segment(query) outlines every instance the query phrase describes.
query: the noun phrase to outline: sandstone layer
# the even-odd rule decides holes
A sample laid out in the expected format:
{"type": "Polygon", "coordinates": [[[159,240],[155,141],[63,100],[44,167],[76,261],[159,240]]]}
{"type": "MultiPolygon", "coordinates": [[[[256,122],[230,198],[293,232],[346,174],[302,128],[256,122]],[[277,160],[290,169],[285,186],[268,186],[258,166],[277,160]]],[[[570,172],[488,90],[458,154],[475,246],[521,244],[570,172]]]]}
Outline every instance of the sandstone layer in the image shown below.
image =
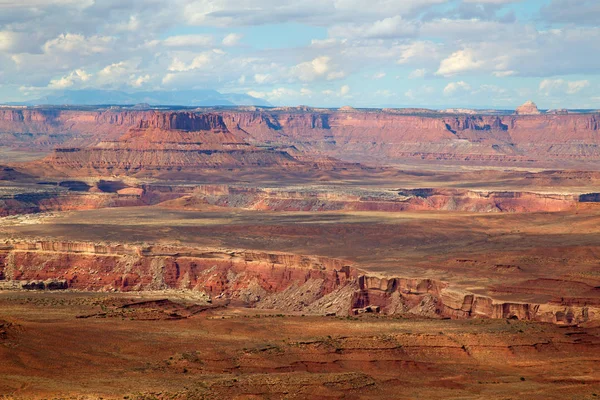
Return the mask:
{"type": "Polygon", "coordinates": [[[517,106],[516,113],[518,115],[537,115],[541,114],[535,103],[531,101],[527,101],[527,102],[518,107],[517,106]]]}
{"type": "Polygon", "coordinates": [[[181,289],[203,292],[213,298],[241,303],[267,309],[345,315],[357,313],[411,314],[430,317],[471,318],[506,318],[570,324],[600,319],[600,307],[585,304],[571,305],[498,302],[487,296],[478,295],[453,288],[446,283],[430,279],[393,278],[370,276],[339,259],[288,254],[210,249],[179,248],[159,246],[104,245],[70,242],[10,242],[0,246],[0,279],[12,287],[14,282],[19,282],[24,289],[61,289],[70,288],[89,291],[113,291],[181,289]]]}
{"type": "MultiPolygon", "coordinates": [[[[355,110],[351,112],[329,110],[293,109],[278,110],[260,109],[254,111],[234,110],[202,112],[203,118],[220,118],[227,129],[238,138],[252,145],[289,146],[309,155],[323,155],[370,164],[396,162],[404,160],[447,161],[491,164],[564,166],[561,162],[586,162],[600,159],[598,132],[600,128],[600,118],[598,113],[558,115],[495,115],[404,114],[375,110],[355,110]]],[[[0,110],[0,144],[5,146],[37,148],[49,150],[57,146],[68,148],[81,148],[101,142],[117,140],[131,128],[148,127],[152,126],[161,129],[197,129],[198,125],[184,123],[179,113],[155,111],[120,111],[110,110],[84,111],[48,109],[28,109],[24,110],[0,110]]]]}

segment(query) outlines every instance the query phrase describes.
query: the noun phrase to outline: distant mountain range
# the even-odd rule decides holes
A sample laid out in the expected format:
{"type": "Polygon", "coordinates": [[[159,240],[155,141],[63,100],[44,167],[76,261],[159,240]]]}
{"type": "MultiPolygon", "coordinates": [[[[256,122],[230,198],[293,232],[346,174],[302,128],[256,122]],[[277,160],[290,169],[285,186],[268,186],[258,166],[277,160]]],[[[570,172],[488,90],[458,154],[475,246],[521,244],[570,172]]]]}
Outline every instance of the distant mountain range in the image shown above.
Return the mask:
{"type": "Polygon", "coordinates": [[[195,106],[235,106],[239,105],[272,106],[267,101],[245,94],[223,93],[213,90],[191,90],[169,91],[149,91],[129,93],[113,90],[84,89],[80,90],[70,90],[58,91],[38,99],[15,103],[12,105],[133,105],[143,103],[152,105],[195,106]]]}

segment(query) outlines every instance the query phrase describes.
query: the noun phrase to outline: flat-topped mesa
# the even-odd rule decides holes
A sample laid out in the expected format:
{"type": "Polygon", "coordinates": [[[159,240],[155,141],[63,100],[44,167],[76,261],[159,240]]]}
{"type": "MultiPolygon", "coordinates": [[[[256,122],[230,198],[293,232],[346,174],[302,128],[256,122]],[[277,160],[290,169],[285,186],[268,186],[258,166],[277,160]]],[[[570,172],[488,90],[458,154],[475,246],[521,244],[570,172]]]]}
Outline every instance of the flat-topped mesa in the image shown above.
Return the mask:
{"type": "Polygon", "coordinates": [[[161,112],[153,114],[150,118],[140,120],[137,128],[143,129],[154,128],[166,130],[204,131],[223,132],[229,132],[224,122],[222,115],[212,113],[202,114],[198,114],[190,112],[161,112]]]}
{"type": "MultiPolygon", "coordinates": [[[[83,148],[103,142],[117,141],[132,128],[145,131],[144,135],[150,135],[153,128],[152,142],[178,142],[171,138],[161,139],[167,132],[205,132],[215,137],[227,131],[241,141],[260,147],[294,148],[306,155],[327,156],[349,162],[359,162],[371,165],[416,159],[460,163],[527,165],[541,164],[545,167],[564,168],[564,161],[583,162],[600,160],[600,143],[598,139],[600,128],[600,115],[596,113],[540,113],[534,103],[527,103],[516,111],[524,115],[445,113],[423,109],[345,110],[313,109],[302,107],[291,107],[272,109],[253,108],[218,110],[208,112],[140,110],[97,110],[87,111],[50,109],[0,110],[0,145],[15,148],[49,150],[56,147],[71,148],[83,148]]],[[[208,142],[207,135],[201,140],[190,139],[186,142],[208,142]]],[[[230,138],[222,142],[234,142],[230,138]]]]}
{"type": "Polygon", "coordinates": [[[191,112],[155,112],[142,115],[139,121],[117,140],[106,140],[91,146],[72,148],[59,148],[42,162],[54,171],[75,176],[90,176],[110,174],[125,175],[139,174],[152,175],[175,172],[180,174],[195,173],[206,169],[272,167],[299,167],[301,163],[285,152],[271,149],[262,149],[251,145],[241,138],[242,132],[233,133],[227,128],[222,115],[212,113],[198,114],[191,112]]]}
{"type": "Polygon", "coordinates": [[[540,115],[541,113],[537,107],[537,105],[532,101],[527,101],[522,105],[516,108],[515,113],[518,115],[540,115]]]}

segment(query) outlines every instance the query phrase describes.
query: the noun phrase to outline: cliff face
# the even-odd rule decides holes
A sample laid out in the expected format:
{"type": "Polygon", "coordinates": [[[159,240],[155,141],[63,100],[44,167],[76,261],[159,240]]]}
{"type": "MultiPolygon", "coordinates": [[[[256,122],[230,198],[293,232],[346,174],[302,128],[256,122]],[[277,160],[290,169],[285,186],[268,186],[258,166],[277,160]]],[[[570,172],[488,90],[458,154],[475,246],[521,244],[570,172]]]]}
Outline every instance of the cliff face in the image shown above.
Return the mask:
{"type": "Polygon", "coordinates": [[[274,145],[293,146],[306,154],[330,156],[346,160],[371,163],[415,159],[470,161],[505,163],[563,160],[600,160],[600,114],[491,115],[462,115],[432,114],[410,115],[380,111],[315,111],[311,110],[255,111],[228,110],[205,113],[146,111],[91,111],[27,109],[23,110],[5,110],[0,110],[0,145],[16,147],[49,149],[59,145],[63,147],[84,147],[104,141],[117,140],[131,128],[141,129],[228,132],[239,140],[257,145],[274,145]]]}
{"type": "Polygon", "coordinates": [[[489,297],[449,288],[447,283],[429,279],[388,278],[369,276],[338,259],[280,253],[246,252],[157,246],[107,245],[67,242],[6,242],[0,245],[0,281],[5,287],[42,288],[49,287],[57,289],[69,288],[94,291],[115,290],[125,291],[154,290],[173,288],[203,292],[213,297],[242,302],[256,307],[305,312],[348,314],[366,312],[381,312],[387,314],[412,314],[431,317],[470,318],[510,318],[561,323],[577,323],[600,318],[600,308],[584,305],[538,304],[498,302],[489,297]]]}
{"type": "Polygon", "coordinates": [[[154,113],[137,121],[136,126],[131,128],[117,140],[100,142],[95,145],[82,147],[59,148],[42,162],[53,169],[72,175],[121,174],[151,174],[160,170],[195,171],[206,169],[222,168],[273,167],[291,167],[301,165],[294,158],[285,152],[258,148],[250,145],[228,130],[221,116],[216,114],[200,114],[182,112],[178,113],[154,113]]]}
{"type": "MultiPolygon", "coordinates": [[[[237,187],[203,186],[190,193],[182,193],[182,198],[163,204],[167,207],[185,209],[191,204],[209,204],[225,207],[234,207],[257,210],[284,211],[334,211],[338,210],[355,211],[382,211],[389,212],[437,210],[479,212],[542,212],[564,211],[574,208],[580,200],[578,195],[545,194],[522,192],[496,192],[474,191],[459,189],[413,189],[392,191],[342,190],[334,192],[313,190],[265,189],[237,187]]],[[[592,195],[582,198],[588,202],[596,202],[592,195]]],[[[152,192],[152,188],[148,186],[147,191],[152,192]]]]}
{"type": "MultiPolygon", "coordinates": [[[[259,188],[223,185],[191,185],[173,186],[150,184],[129,187],[121,182],[114,182],[115,188],[110,182],[102,181],[92,185],[73,180],[58,183],[64,189],[71,186],[71,190],[59,190],[55,187],[44,188],[37,191],[22,191],[0,194],[0,217],[11,215],[45,212],[94,209],[110,207],[128,207],[160,204],[164,208],[187,210],[202,209],[208,205],[256,210],[283,211],[305,211],[320,212],[344,210],[349,211],[380,211],[384,212],[425,211],[510,212],[546,212],[565,211],[575,208],[578,203],[600,203],[600,194],[594,193],[579,195],[530,193],[526,192],[489,192],[458,189],[421,189],[389,190],[339,189],[335,191],[300,189],[259,188]]],[[[143,169],[159,168],[151,158],[143,169]]],[[[68,165],[72,165],[74,159],[70,157],[68,165]]],[[[115,160],[115,165],[121,165],[115,160]]]]}

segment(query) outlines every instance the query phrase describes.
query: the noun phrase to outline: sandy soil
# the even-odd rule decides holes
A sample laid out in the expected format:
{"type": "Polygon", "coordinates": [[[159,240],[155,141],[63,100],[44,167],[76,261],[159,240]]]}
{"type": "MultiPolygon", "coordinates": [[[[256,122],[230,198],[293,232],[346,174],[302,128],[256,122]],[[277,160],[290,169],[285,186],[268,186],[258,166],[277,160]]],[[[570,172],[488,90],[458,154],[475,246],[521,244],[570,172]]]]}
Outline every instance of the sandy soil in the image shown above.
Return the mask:
{"type": "MultiPolygon", "coordinates": [[[[0,296],[0,376],[0,393],[15,399],[50,398],[97,398],[118,399],[260,398],[281,399],[304,398],[387,398],[434,399],[526,398],[531,399],[556,399],[560,398],[591,399],[600,394],[600,375],[596,367],[600,361],[600,331],[596,328],[558,327],[554,325],[500,320],[457,321],[392,318],[369,316],[350,318],[285,315],[271,311],[229,308],[208,310],[182,319],[139,318],[127,313],[110,317],[77,317],[116,309],[122,305],[160,299],[160,294],[115,294],[3,292],[0,296]]],[[[163,303],[157,302],[146,306],[148,312],[159,313],[163,303]]],[[[195,300],[179,298],[173,301],[185,306],[193,305],[195,300]]]]}
{"type": "Polygon", "coordinates": [[[280,251],[345,259],[350,263],[367,271],[391,276],[435,278],[450,282],[457,287],[507,300],[547,302],[555,297],[580,296],[600,299],[600,295],[594,287],[600,286],[597,261],[600,256],[600,207],[588,206],[575,211],[562,213],[488,214],[428,212],[379,213],[375,212],[333,213],[280,213],[237,210],[207,211],[177,211],[151,207],[121,208],[59,213],[31,224],[31,220],[0,226],[0,234],[6,238],[46,238],[62,240],[122,243],[161,243],[191,246],[280,251]]]}

